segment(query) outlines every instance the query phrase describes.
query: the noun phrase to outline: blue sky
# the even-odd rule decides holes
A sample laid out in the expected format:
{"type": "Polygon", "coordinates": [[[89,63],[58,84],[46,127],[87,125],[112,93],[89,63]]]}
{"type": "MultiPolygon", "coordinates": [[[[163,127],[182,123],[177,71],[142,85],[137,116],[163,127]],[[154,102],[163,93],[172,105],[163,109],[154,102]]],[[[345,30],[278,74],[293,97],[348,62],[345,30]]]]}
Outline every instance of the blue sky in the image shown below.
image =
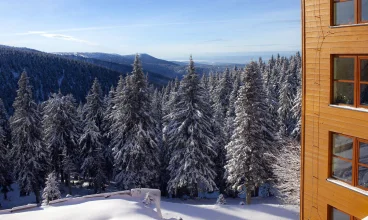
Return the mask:
{"type": "Polygon", "coordinates": [[[124,54],[147,53],[160,58],[169,59],[177,59],[186,58],[191,54],[201,56],[215,56],[244,54],[256,52],[300,51],[301,40],[300,17],[300,1],[294,0],[142,0],[15,0],[0,0],[0,44],[15,46],[26,47],[48,52],[102,52],[124,54]]]}

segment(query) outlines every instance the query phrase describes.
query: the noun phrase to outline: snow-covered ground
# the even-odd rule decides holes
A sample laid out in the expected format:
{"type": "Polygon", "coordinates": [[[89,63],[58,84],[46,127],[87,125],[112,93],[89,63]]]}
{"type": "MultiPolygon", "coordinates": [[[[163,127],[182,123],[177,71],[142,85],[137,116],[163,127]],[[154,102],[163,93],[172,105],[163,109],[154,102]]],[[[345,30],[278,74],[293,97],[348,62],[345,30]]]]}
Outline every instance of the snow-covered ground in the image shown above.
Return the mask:
{"type": "MultiPolygon", "coordinates": [[[[139,199],[128,196],[120,195],[122,196],[114,196],[106,199],[102,198],[84,199],[80,198],[46,207],[40,207],[16,213],[0,215],[0,220],[41,219],[66,220],[66,219],[91,220],[117,220],[121,219],[128,220],[134,220],[159,219],[154,206],[147,207],[139,199]]],[[[299,219],[299,208],[295,206],[286,206],[275,204],[275,200],[271,199],[262,199],[254,198],[254,205],[239,205],[240,199],[227,199],[227,205],[214,205],[215,200],[189,200],[185,201],[176,199],[165,199],[161,203],[161,208],[164,220],[174,220],[182,218],[184,220],[210,219],[213,220],[243,220],[247,219],[251,220],[264,219],[270,220],[299,219]]]]}

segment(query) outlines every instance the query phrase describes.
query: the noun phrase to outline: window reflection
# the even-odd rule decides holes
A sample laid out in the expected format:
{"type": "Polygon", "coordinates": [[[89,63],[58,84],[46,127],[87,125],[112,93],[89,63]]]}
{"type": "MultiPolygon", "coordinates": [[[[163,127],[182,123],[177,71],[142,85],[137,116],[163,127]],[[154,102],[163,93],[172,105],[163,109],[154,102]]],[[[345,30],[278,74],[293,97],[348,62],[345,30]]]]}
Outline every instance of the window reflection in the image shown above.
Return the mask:
{"type": "Polygon", "coordinates": [[[355,7],[354,2],[353,0],[349,0],[345,1],[335,0],[334,7],[334,17],[335,15],[334,21],[335,25],[351,24],[355,23],[355,12],[354,14],[355,7]]]}

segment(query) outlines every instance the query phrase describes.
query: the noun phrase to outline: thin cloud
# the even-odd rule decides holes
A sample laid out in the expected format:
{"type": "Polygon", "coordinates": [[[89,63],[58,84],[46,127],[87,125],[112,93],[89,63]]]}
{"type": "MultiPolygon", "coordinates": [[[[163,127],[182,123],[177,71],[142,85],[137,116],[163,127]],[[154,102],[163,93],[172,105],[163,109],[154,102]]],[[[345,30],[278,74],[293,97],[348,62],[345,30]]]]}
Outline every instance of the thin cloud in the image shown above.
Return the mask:
{"type": "Polygon", "coordinates": [[[54,34],[44,33],[39,35],[41,35],[41,36],[49,38],[62,39],[60,40],[72,41],[76,42],[83,43],[94,46],[98,45],[92,42],[76,38],[71,36],[59,34],[54,34]]]}
{"type": "Polygon", "coordinates": [[[20,33],[16,35],[38,35],[43,37],[56,39],[70,41],[81,43],[82,43],[93,46],[97,46],[98,44],[88,41],[76,38],[72,36],[60,34],[56,34],[50,33],[43,31],[29,31],[25,33],[20,33]]]}

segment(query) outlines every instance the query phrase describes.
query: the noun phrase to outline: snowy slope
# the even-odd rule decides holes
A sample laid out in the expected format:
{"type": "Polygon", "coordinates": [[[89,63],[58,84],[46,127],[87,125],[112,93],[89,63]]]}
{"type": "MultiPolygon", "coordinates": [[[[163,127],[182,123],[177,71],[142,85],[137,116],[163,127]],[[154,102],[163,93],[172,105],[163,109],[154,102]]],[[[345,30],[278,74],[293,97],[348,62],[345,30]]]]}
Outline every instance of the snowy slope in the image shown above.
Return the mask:
{"type": "MultiPolygon", "coordinates": [[[[122,219],[127,220],[138,220],[159,219],[154,206],[147,207],[142,204],[140,200],[127,196],[115,196],[108,199],[101,198],[81,199],[76,199],[62,203],[47,207],[42,207],[31,209],[27,211],[18,213],[0,215],[0,219],[9,220],[32,219],[46,219],[61,220],[72,219],[85,220],[89,219],[96,220],[118,220],[122,219]]],[[[174,202],[165,201],[161,203],[162,212],[164,219],[171,220],[179,219],[180,217],[184,220],[197,220],[201,219],[222,220],[230,220],[250,219],[254,220],[261,219],[281,219],[299,219],[298,212],[298,208],[294,206],[284,206],[273,204],[258,204],[247,206],[239,206],[239,200],[232,200],[228,201],[229,205],[220,206],[214,205],[183,204],[181,200],[174,200],[174,202]]],[[[207,200],[207,202],[213,204],[215,200],[207,200]]]]}

